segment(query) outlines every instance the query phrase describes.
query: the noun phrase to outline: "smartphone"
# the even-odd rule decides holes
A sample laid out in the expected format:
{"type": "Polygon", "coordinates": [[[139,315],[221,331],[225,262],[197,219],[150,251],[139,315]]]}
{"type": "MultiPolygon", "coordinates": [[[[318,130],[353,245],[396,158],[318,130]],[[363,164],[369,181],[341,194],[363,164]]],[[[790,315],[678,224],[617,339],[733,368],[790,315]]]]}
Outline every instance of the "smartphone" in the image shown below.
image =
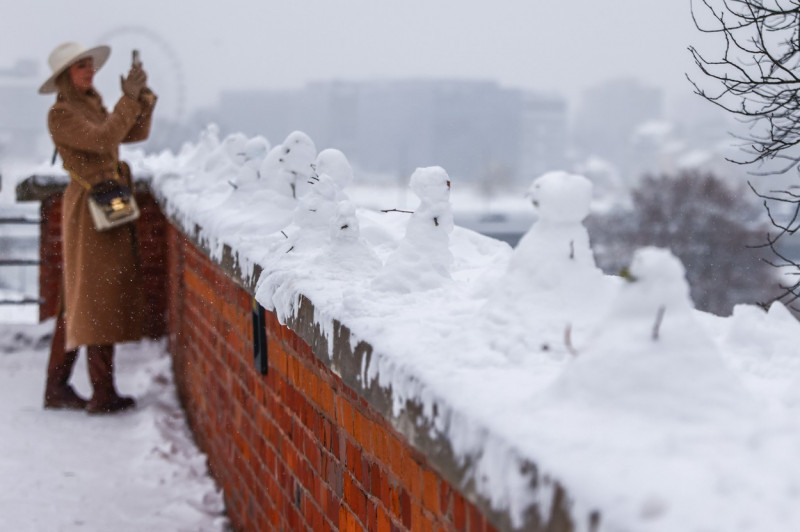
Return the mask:
{"type": "Polygon", "coordinates": [[[132,66],[141,66],[141,61],[140,57],[139,50],[135,49],[132,52],[132,66]]]}

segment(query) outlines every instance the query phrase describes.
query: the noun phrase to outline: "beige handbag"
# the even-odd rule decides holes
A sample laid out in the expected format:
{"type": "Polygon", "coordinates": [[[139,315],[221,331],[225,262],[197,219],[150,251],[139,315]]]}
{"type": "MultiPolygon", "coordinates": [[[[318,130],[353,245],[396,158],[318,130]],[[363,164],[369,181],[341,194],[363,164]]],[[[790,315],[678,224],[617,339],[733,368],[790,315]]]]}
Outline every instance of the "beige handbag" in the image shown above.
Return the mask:
{"type": "Polygon", "coordinates": [[[92,186],[74,172],[68,169],[70,176],[88,191],[87,203],[96,231],[104,231],[134,221],[140,217],[140,211],[131,190],[118,181],[119,174],[115,173],[115,179],[109,179],[92,186]]]}

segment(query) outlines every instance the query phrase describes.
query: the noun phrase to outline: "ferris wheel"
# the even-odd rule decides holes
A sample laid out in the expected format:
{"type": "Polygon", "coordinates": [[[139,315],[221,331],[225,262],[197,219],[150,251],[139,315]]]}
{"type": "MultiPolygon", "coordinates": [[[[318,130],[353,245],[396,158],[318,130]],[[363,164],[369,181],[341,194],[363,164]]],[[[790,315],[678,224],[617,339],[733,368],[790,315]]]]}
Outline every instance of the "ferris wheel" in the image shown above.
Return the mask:
{"type": "Polygon", "coordinates": [[[144,67],[148,75],[148,83],[159,97],[150,137],[145,146],[159,149],[172,145],[181,140],[174,137],[182,136],[181,127],[185,120],[186,104],[186,88],[182,66],[178,55],[168,41],[150,28],[127,25],[113,28],[98,37],[97,42],[111,46],[112,53],[103,69],[104,73],[96,79],[97,88],[103,96],[107,107],[121,94],[119,75],[126,75],[130,67],[132,50],[139,50],[144,67]]]}

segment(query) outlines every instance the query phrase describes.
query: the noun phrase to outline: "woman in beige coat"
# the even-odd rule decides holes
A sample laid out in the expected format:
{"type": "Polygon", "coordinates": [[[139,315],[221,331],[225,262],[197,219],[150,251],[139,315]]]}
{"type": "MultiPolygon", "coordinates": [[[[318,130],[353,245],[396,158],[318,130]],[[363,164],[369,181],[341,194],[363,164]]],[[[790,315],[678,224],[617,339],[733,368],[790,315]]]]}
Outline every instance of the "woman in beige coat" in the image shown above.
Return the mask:
{"type": "Polygon", "coordinates": [[[146,85],[146,75],[139,64],[133,64],[127,77],[120,80],[123,94],[111,112],[107,111],[93,85],[93,76],[106,60],[111,50],[106,46],[87,49],[76,43],[65,43],[54,49],[49,60],[53,73],[40,89],[40,93],[57,93],[56,102],[49,111],[48,124],[51,136],[71,178],[63,197],[62,242],[64,262],[62,299],[51,350],[45,394],[45,408],[84,408],[90,413],[110,413],[133,407],[136,403],[132,398],[118,396],[113,379],[114,343],[138,340],[141,336],[142,293],[139,278],[139,260],[134,223],[129,223],[101,232],[95,229],[87,204],[87,187],[112,178],[132,189],[132,180],[127,164],[119,160],[119,144],[147,139],[156,98],[146,85]],[[87,345],[87,360],[93,395],[88,402],[78,396],[68,382],[79,346],[87,345]]]}

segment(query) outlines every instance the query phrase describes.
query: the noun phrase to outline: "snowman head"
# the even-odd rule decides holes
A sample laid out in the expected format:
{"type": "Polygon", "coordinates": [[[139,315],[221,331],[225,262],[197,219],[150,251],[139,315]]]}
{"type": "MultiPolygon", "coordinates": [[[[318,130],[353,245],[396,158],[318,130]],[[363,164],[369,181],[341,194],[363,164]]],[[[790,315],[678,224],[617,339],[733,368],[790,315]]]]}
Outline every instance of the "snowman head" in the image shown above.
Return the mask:
{"type": "Polygon", "coordinates": [[[434,203],[445,201],[449,201],[450,187],[450,181],[448,175],[444,169],[435,165],[434,167],[418,168],[412,175],[410,181],[410,186],[413,191],[423,202],[434,203]]]}
{"type": "Polygon", "coordinates": [[[538,211],[540,220],[565,223],[579,223],[589,215],[593,187],[591,182],[583,176],[560,171],[545,174],[533,181],[526,194],[538,211]]]}
{"type": "Polygon", "coordinates": [[[246,162],[257,165],[261,163],[270,149],[269,141],[262,136],[256,136],[246,141],[243,151],[246,162]]]}
{"type": "Polygon", "coordinates": [[[353,178],[353,170],[344,154],[340,150],[328,148],[319,153],[316,160],[316,171],[319,176],[326,174],[332,178],[340,188],[344,188],[352,182],[353,178]]]}
{"type": "Polygon", "coordinates": [[[316,147],[310,137],[304,133],[299,131],[295,131],[289,134],[281,146],[281,151],[279,161],[281,167],[292,173],[306,177],[311,175],[312,171],[312,165],[316,157],[316,147]]]}

